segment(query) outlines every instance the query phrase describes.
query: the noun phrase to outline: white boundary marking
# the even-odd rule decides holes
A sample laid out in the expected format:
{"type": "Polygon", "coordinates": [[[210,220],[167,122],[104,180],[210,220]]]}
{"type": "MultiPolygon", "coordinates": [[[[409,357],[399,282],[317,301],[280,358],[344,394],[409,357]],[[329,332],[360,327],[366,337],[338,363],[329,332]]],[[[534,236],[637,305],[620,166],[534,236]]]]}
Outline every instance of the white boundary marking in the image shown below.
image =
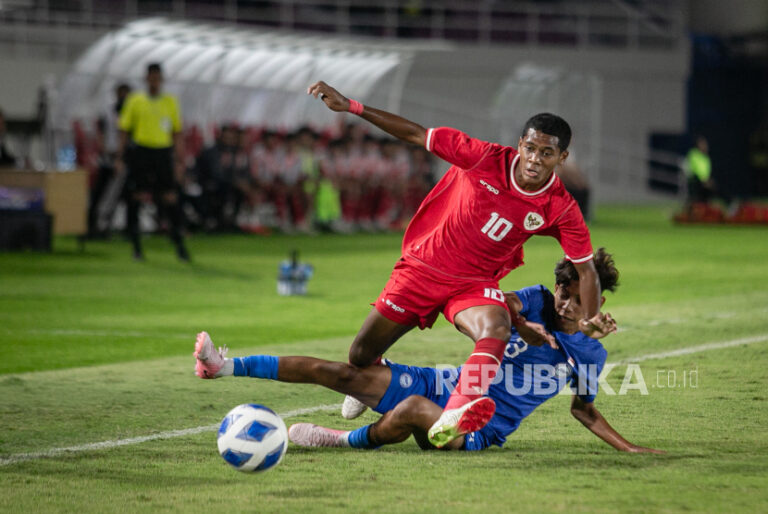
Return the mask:
{"type": "MultiPolygon", "coordinates": [[[[29,329],[22,332],[29,334],[57,335],[64,336],[83,336],[106,337],[129,337],[152,338],[167,339],[169,338],[178,339],[182,338],[189,339],[191,334],[165,334],[151,333],[136,331],[89,330],[81,329],[29,329]]],[[[4,332],[12,334],[20,332],[18,331],[4,330],[4,332]]]]}
{"type": "MultiPolygon", "coordinates": [[[[215,431],[219,428],[219,424],[169,431],[143,436],[125,439],[111,440],[68,447],[55,448],[42,452],[13,455],[7,458],[0,459],[0,467],[25,461],[57,456],[66,453],[72,453],[93,450],[109,449],[122,446],[137,444],[149,441],[179,437],[215,431]]],[[[288,418],[320,411],[339,410],[342,404],[333,404],[292,410],[278,414],[283,418],[288,418]]]]}
{"type": "MultiPolygon", "coordinates": [[[[55,448],[42,452],[18,454],[5,458],[0,458],[0,467],[25,461],[57,456],[63,454],[94,450],[109,449],[122,446],[137,444],[149,441],[187,436],[205,432],[218,430],[218,424],[178,430],[168,431],[150,435],[124,439],[111,440],[68,447],[55,448]]],[[[660,359],[743,345],[747,345],[765,341],[768,341],[768,333],[758,336],[748,337],[724,342],[710,343],[663,352],[654,353],[622,360],[614,363],[618,365],[639,362],[655,359],[660,359]]],[[[288,418],[320,411],[329,411],[341,408],[341,404],[331,404],[293,410],[278,414],[284,418],[288,418]]]]}
{"type": "Polygon", "coordinates": [[[632,358],[625,359],[617,362],[616,364],[622,364],[635,363],[655,359],[660,359],[684,355],[706,351],[756,343],[768,340],[768,333],[763,335],[744,338],[724,342],[710,343],[663,352],[649,354],[632,358]]]}

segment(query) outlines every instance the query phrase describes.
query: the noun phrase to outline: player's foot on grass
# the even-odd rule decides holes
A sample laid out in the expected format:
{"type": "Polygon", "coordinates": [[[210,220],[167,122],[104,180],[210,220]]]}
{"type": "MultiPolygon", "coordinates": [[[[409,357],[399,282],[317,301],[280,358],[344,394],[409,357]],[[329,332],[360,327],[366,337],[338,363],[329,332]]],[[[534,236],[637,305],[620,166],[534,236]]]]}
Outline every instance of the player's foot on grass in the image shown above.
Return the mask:
{"type": "Polygon", "coordinates": [[[490,397],[482,397],[468,403],[461,407],[444,411],[439,419],[433,424],[428,433],[428,439],[434,446],[441,448],[456,438],[468,433],[474,432],[483,428],[492,417],[495,412],[495,403],[490,397]]]}
{"type": "Polygon", "coordinates": [[[213,344],[211,339],[208,333],[203,331],[198,334],[196,341],[194,355],[196,359],[195,373],[199,377],[205,379],[213,379],[222,376],[221,371],[227,361],[225,357],[228,350],[226,346],[221,347],[217,350],[213,344]]]}
{"type": "Polygon", "coordinates": [[[349,432],[327,428],[309,423],[298,423],[291,426],[288,431],[289,440],[295,444],[305,447],[348,447],[349,444],[345,435],[349,432]]]}
{"type": "Polygon", "coordinates": [[[342,415],[345,419],[354,419],[358,417],[363,414],[368,407],[364,404],[355,398],[351,396],[347,395],[344,400],[341,411],[342,415]]]}

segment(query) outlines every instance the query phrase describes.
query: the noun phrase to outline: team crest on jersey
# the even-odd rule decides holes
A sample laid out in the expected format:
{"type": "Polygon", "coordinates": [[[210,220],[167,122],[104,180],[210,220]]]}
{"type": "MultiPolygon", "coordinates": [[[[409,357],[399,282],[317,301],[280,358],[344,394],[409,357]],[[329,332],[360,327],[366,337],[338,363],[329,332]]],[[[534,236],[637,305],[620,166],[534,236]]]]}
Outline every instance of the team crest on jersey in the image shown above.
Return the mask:
{"type": "Polygon", "coordinates": [[[560,379],[566,378],[570,374],[571,370],[569,366],[565,363],[558,363],[555,368],[555,376],[560,379]]]}
{"type": "Polygon", "coordinates": [[[533,212],[529,212],[525,217],[524,222],[524,228],[529,231],[535,230],[541,227],[544,223],[542,216],[537,213],[533,212]]]}
{"type": "Polygon", "coordinates": [[[407,373],[403,373],[400,375],[399,382],[401,387],[405,389],[409,388],[413,383],[413,379],[411,375],[407,373]]]}

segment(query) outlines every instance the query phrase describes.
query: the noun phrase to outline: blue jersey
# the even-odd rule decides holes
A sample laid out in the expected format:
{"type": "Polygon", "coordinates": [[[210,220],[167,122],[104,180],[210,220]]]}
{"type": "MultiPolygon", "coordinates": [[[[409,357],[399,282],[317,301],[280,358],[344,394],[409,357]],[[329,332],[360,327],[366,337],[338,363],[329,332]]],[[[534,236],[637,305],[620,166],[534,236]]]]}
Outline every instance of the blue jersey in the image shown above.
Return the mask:
{"type": "MultiPolygon", "coordinates": [[[[534,286],[515,292],[523,304],[522,314],[530,321],[543,324],[556,339],[560,347],[556,350],[547,346],[528,346],[513,328],[500,369],[487,393],[496,403],[496,413],[483,429],[466,435],[464,450],[480,450],[493,444],[502,446],[508,435],[517,429],[523,419],[529,415],[540,405],[560,392],[568,383],[585,403],[592,403],[597,393],[597,379],[606,361],[607,353],[600,342],[581,333],[567,334],[554,330],[555,315],[553,294],[543,286],[534,286]]],[[[444,408],[459,379],[460,368],[434,368],[410,366],[388,362],[393,377],[375,412],[386,413],[410,395],[422,395],[444,408]]]]}
{"type": "Polygon", "coordinates": [[[521,339],[514,328],[498,373],[489,389],[488,395],[496,402],[496,413],[486,426],[477,433],[467,435],[467,447],[476,447],[475,439],[481,439],[480,448],[492,444],[503,445],[508,435],[517,429],[523,419],[532,413],[536,407],[558,394],[566,384],[570,384],[575,393],[579,395],[585,403],[592,403],[597,393],[597,380],[606,360],[607,352],[599,341],[588,337],[582,333],[568,334],[552,330],[555,317],[553,295],[543,286],[533,286],[515,292],[523,304],[522,314],[527,320],[543,324],[554,335],[560,348],[556,350],[548,346],[530,346],[521,339]]]}

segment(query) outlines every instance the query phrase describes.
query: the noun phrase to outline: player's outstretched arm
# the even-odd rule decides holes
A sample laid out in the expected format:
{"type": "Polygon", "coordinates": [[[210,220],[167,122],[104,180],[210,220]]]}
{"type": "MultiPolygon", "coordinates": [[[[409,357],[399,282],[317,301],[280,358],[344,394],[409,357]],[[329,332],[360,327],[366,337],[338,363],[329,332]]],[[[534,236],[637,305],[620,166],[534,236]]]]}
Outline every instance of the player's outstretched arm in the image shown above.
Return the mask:
{"type": "Polygon", "coordinates": [[[540,346],[547,344],[554,349],[559,348],[553,335],[547,331],[545,327],[541,324],[529,321],[519,312],[524,308],[522,302],[514,292],[504,292],[505,300],[510,311],[512,325],[517,331],[521,338],[528,344],[534,346],[540,346]]]}
{"type": "MultiPolygon", "coordinates": [[[[426,129],[420,125],[397,115],[378,109],[358,104],[362,111],[358,113],[361,117],[384,131],[397,138],[417,145],[424,146],[426,141],[426,129]]],[[[338,112],[351,111],[352,101],[324,82],[320,81],[308,87],[307,93],[322,100],[329,109],[338,112]]]]}
{"type": "Polygon", "coordinates": [[[601,291],[599,277],[593,260],[591,259],[582,263],[574,263],[574,266],[579,276],[579,292],[584,312],[585,318],[588,319],[595,317],[599,313],[601,305],[601,291]]]}
{"type": "Polygon", "coordinates": [[[579,275],[579,292],[584,310],[585,317],[579,321],[579,330],[586,335],[595,339],[599,339],[606,336],[617,329],[616,323],[613,319],[610,314],[604,314],[600,312],[600,308],[604,300],[601,296],[601,291],[599,279],[593,260],[582,263],[573,263],[579,275]]]}
{"type": "Polygon", "coordinates": [[[638,446],[631,443],[622,437],[619,433],[615,431],[596,408],[593,403],[586,403],[578,396],[574,394],[570,413],[588,429],[597,436],[613,447],[620,451],[635,453],[649,453],[662,454],[667,452],[660,450],[638,446]]]}

